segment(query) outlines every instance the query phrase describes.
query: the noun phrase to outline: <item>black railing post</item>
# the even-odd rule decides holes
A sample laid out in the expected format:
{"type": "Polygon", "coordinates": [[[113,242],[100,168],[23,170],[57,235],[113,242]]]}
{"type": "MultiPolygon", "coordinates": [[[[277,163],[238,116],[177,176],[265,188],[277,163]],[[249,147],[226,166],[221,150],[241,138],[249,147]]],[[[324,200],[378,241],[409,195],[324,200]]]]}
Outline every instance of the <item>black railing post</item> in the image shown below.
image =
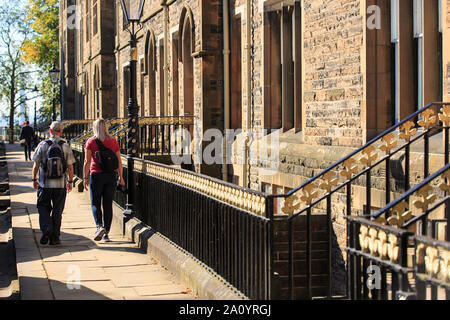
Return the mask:
{"type": "Polygon", "coordinates": [[[328,246],[328,251],[327,255],[328,265],[327,271],[328,275],[327,280],[327,295],[328,299],[331,299],[332,295],[332,248],[333,242],[332,233],[333,229],[332,224],[332,220],[331,211],[332,207],[331,198],[331,193],[327,195],[326,206],[327,204],[327,224],[328,246]]]}
{"type": "Polygon", "coordinates": [[[425,266],[422,260],[420,264],[418,263],[417,250],[419,244],[416,238],[414,241],[414,247],[415,255],[413,261],[415,273],[415,283],[417,299],[420,300],[425,300],[427,295],[426,290],[426,286],[425,282],[420,280],[419,275],[420,274],[424,274],[425,272],[425,266]]]}
{"type": "Polygon", "coordinates": [[[386,188],[385,195],[385,203],[387,206],[390,202],[390,157],[388,156],[386,160],[386,165],[385,169],[386,173],[385,190],[386,188]]]}
{"type": "Polygon", "coordinates": [[[449,127],[444,127],[444,153],[445,165],[449,163],[449,127]]]}
{"type": "Polygon", "coordinates": [[[427,178],[429,175],[429,131],[426,131],[424,135],[424,178],[427,178]]]}
{"type": "Polygon", "coordinates": [[[274,251],[275,247],[274,234],[275,234],[274,227],[275,222],[274,217],[274,204],[273,206],[274,198],[270,196],[266,198],[265,208],[266,210],[266,218],[269,218],[267,233],[267,246],[268,248],[266,264],[266,300],[271,300],[278,299],[281,293],[281,289],[278,275],[275,273],[274,268],[275,253],[274,251]]]}
{"type": "Polygon", "coordinates": [[[294,248],[293,241],[294,243],[293,234],[293,219],[288,219],[288,245],[289,243],[288,250],[289,254],[288,259],[288,274],[289,284],[288,282],[289,288],[289,296],[291,300],[295,300],[294,289],[294,285],[295,287],[294,280],[294,248]]]}
{"type": "Polygon", "coordinates": [[[408,144],[405,148],[405,192],[409,190],[410,188],[410,145],[408,144]]]}
{"type": "Polygon", "coordinates": [[[124,212],[123,223],[123,231],[125,235],[125,224],[135,215],[135,195],[134,168],[134,159],[138,154],[138,132],[139,128],[138,119],[138,108],[136,96],[137,96],[136,75],[137,53],[137,39],[134,27],[135,22],[131,21],[130,42],[129,40],[130,48],[130,83],[129,87],[130,91],[129,94],[130,98],[128,104],[128,116],[129,120],[128,125],[128,137],[127,155],[128,185],[128,194],[126,208],[124,212]]]}
{"type": "Polygon", "coordinates": [[[445,239],[446,241],[450,241],[450,198],[445,201],[445,216],[447,221],[446,224],[446,232],[445,239]]]}
{"type": "Polygon", "coordinates": [[[307,273],[306,271],[307,281],[307,299],[312,299],[312,240],[311,219],[311,207],[309,206],[307,210],[306,225],[307,239],[306,237],[307,242],[306,251],[306,267],[307,273]]]}
{"type": "Polygon", "coordinates": [[[368,217],[371,213],[371,171],[369,167],[366,174],[366,204],[365,213],[368,217]]]}
{"type": "MultiPolygon", "coordinates": [[[[405,233],[401,234],[399,241],[399,265],[403,268],[407,268],[408,260],[408,247],[409,233],[405,232],[405,233]]],[[[408,279],[408,274],[403,270],[402,269],[399,273],[399,277],[400,289],[402,292],[406,292],[409,290],[408,279]]]]}

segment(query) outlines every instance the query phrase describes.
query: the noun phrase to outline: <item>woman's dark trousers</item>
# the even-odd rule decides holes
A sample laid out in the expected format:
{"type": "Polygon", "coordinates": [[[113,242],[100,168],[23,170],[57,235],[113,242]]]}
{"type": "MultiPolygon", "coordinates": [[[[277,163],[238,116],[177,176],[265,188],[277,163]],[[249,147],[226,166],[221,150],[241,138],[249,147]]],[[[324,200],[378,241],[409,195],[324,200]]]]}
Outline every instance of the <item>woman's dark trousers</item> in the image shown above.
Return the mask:
{"type": "Polygon", "coordinates": [[[117,188],[116,183],[116,173],[95,173],[90,176],[90,195],[93,214],[95,222],[98,227],[103,226],[109,234],[112,222],[112,218],[113,212],[112,213],[113,195],[117,188]],[[103,204],[103,210],[101,209],[103,204]]]}

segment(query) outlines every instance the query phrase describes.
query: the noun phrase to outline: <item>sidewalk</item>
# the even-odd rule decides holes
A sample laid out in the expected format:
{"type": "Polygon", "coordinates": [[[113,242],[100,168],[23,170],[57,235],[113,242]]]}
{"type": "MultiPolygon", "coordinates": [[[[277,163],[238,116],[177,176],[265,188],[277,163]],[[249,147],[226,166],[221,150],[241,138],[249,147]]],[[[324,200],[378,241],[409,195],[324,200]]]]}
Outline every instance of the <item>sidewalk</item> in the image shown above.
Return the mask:
{"type": "Polygon", "coordinates": [[[89,200],[85,193],[79,193],[75,190],[68,195],[61,228],[61,245],[57,246],[40,245],[41,232],[39,228],[39,218],[36,206],[36,191],[32,188],[31,177],[32,162],[25,162],[22,148],[17,145],[7,145],[7,157],[10,182],[12,221],[17,261],[17,268],[22,300],[112,299],[116,300],[129,299],[163,299],[168,300],[195,299],[188,288],[176,280],[174,275],[161,266],[156,259],[150,258],[134,244],[124,239],[118,227],[113,225],[110,235],[112,242],[107,244],[96,242],[92,239],[96,229],[91,210],[89,200]]]}

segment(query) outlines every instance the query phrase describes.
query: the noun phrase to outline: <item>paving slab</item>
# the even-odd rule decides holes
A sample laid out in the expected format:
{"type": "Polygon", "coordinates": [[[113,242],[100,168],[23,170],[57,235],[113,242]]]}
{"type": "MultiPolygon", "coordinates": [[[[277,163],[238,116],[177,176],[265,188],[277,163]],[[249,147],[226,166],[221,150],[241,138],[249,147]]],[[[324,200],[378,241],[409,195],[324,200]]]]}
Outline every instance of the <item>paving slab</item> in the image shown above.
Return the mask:
{"type": "Polygon", "coordinates": [[[113,225],[110,235],[112,242],[108,243],[95,242],[92,238],[96,229],[92,214],[88,195],[74,190],[67,197],[61,228],[61,245],[57,246],[41,245],[39,242],[42,235],[39,226],[39,217],[36,206],[36,193],[31,184],[31,171],[32,163],[23,161],[23,150],[18,145],[7,145],[7,158],[10,181],[11,209],[16,251],[18,276],[23,300],[87,300],[162,299],[180,299],[191,300],[196,298],[186,286],[175,281],[174,275],[161,266],[157,260],[139,249],[137,245],[124,238],[119,227],[113,225]]]}

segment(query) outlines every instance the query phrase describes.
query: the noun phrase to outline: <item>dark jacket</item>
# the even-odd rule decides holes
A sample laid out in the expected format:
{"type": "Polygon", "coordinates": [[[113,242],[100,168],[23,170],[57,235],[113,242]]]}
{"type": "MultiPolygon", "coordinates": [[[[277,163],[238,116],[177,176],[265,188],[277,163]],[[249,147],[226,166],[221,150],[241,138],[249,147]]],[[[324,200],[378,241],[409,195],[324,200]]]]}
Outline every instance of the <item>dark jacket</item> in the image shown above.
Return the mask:
{"type": "Polygon", "coordinates": [[[34,139],[34,134],[35,136],[34,130],[31,126],[27,125],[28,126],[24,126],[21,130],[20,136],[20,140],[25,139],[27,144],[30,145],[33,143],[34,139]]]}

